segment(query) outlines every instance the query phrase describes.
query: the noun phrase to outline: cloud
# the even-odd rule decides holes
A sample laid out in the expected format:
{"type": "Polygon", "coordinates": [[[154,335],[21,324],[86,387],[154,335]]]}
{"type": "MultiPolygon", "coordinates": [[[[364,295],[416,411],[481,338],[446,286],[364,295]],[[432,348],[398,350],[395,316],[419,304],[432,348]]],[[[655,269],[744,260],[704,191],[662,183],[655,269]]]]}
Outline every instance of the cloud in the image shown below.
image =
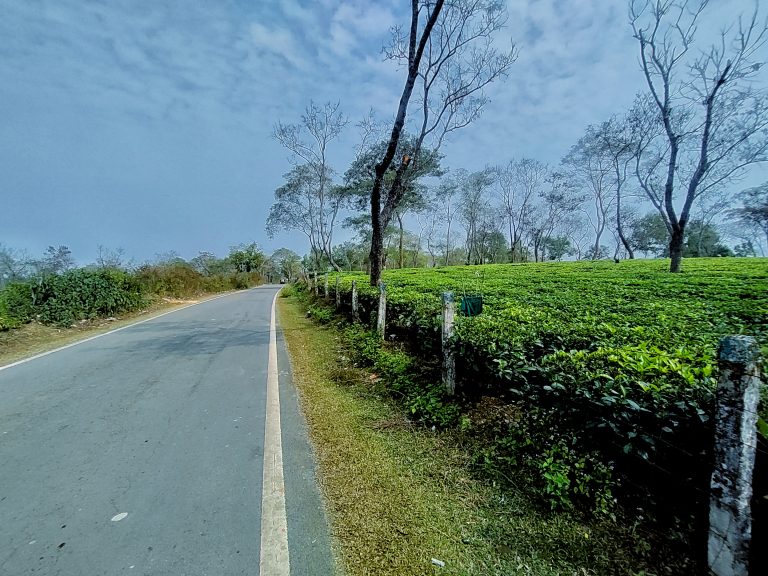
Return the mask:
{"type": "MultiPolygon", "coordinates": [[[[352,125],[372,107],[380,120],[390,121],[396,110],[406,73],[380,54],[393,24],[408,25],[407,5],[379,0],[283,0],[192,2],[164,2],[125,0],[4,0],[0,27],[0,104],[5,116],[0,128],[0,190],[15,190],[12,213],[34,213],[44,223],[61,221],[54,210],[44,214],[47,201],[61,211],[61,197],[70,201],[69,219],[76,220],[75,206],[99,199],[108,206],[131,199],[133,214],[140,218],[141,206],[153,206],[157,192],[186,201],[189,222],[178,223],[169,245],[151,247],[145,254],[172,248],[194,253],[212,237],[223,246],[250,238],[261,223],[286,167],[285,154],[269,135],[275,121],[296,122],[309,102],[339,101],[352,123],[331,151],[337,171],[344,172],[358,138],[352,125]],[[206,226],[212,193],[216,197],[217,226],[206,226]]],[[[508,0],[509,24],[495,41],[505,49],[512,37],[521,53],[507,80],[488,87],[490,100],[481,119],[454,135],[444,148],[446,166],[475,169],[525,155],[555,164],[589,125],[626,110],[643,81],[637,63],[637,48],[626,20],[626,0],[508,0]]],[[[743,8],[743,0],[719,0],[711,9],[713,23],[729,22],[743,8]]],[[[0,229],[10,238],[27,236],[26,220],[0,213],[0,229]]],[[[158,220],[176,221],[172,201],[156,207],[158,220]]],[[[76,241],[62,234],[45,239],[47,243],[76,241]]],[[[119,246],[123,241],[98,238],[95,242],[119,246]]],[[[66,234],[90,228],[72,224],[66,234]]],[[[141,247],[124,246],[142,259],[141,247]]],[[[699,37],[706,40],[709,28],[704,26],[699,37]]],[[[122,229],[124,238],[138,236],[122,229]]]]}
{"type": "Polygon", "coordinates": [[[294,67],[300,70],[307,68],[307,64],[305,60],[301,55],[302,51],[294,36],[290,30],[283,28],[277,28],[269,27],[257,22],[250,24],[250,34],[254,45],[264,53],[270,54],[284,59],[294,67]]]}

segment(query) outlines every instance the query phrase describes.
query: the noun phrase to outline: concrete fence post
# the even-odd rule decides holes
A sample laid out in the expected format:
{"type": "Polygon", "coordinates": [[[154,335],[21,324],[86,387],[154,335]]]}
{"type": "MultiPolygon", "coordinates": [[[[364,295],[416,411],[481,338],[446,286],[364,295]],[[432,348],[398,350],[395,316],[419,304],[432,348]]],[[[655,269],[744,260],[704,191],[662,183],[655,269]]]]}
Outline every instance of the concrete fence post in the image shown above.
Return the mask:
{"type": "Polygon", "coordinates": [[[708,561],[711,572],[717,576],[747,576],[752,522],[750,505],[757,438],[757,410],[759,399],[760,377],[760,349],[755,339],[747,336],[730,336],[721,339],[718,352],[719,378],[717,393],[714,458],[715,466],[711,479],[710,514],[710,526],[708,542],[708,561]]]}
{"type": "Polygon", "coordinates": [[[338,274],[335,279],[335,292],[336,308],[339,309],[341,305],[340,290],[340,278],[338,274]]]}
{"type": "Polygon", "coordinates": [[[354,279],[352,282],[352,315],[354,321],[359,321],[358,299],[357,288],[357,284],[354,279]]]}
{"type": "Polygon", "coordinates": [[[379,284],[379,299],[377,319],[377,331],[383,340],[385,336],[386,314],[386,285],[380,281],[379,284]]]}
{"type": "Polygon", "coordinates": [[[455,311],[454,295],[451,291],[442,293],[442,332],[441,336],[442,350],[442,382],[448,394],[452,396],[455,392],[456,380],[455,358],[453,348],[450,341],[453,336],[455,311]]]}
{"type": "Polygon", "coordinates": [[[314,292],[315,296],[318,296],[319,292],[317,273],[315,270],[314,275],[314,292]]]}
{"type": "Polygon", "coordinates": [[[324,282],[324,298],[327,300],[329,296],[328,272],[325,273],[324,282]]]}

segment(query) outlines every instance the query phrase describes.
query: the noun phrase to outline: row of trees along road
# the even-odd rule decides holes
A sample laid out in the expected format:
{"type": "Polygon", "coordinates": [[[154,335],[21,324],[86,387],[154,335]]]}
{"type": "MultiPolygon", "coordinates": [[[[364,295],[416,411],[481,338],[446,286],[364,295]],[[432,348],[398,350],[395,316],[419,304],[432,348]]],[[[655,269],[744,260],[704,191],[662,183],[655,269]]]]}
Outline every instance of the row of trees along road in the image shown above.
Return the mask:
{"type": "MultiPolygon", "coordinates": [[[[128,272],[139,272],[157,268],[168,268],[172,267],[187,268],[205,277],[255,273],[261,275],[265,281],[293,280],[299,277],[303,268],[308,267],[295,252],[286,248],[279,248],[268,257],[254,242],[247,244],[243,243],[231,247],[227,256],[219,257],[208,251],[201,251],[187,262],[174,251],[158,254],[153,261],[137,265],[127,258],[123,248],[111,249],[99,244],[95,261],[83,267],[87,271],[110,270],[122,270],[128,272]]],[[[0,288],[9,283],[43,279],[48,276],[61,275],[78,267],[70,249],[66,245],[49,246],[40,257],[33,257],[27,252],[0,243],[0,288]]]]}
{"type": "Polygon", "coordinates": [[[506,78],[517,56],[514,45],[501,51],[494,39],[508,19],[502,3],[481,0],[412,0],[409,26],[395,28],[384,54],[407,72],[394,120],[387,128],[369,117],[358,124],[361,134],[354,161],[338,185],[327,157],[328,147],[348,123],[337,104],[309,105],[299,124],[277,124],[273,136],[292,153],[294,165],[279,189],[268,220],[268,232],[297,228],[309,238],[311,266],[319,270],[326,262],[338,270],[343,250],[333,246],[333,232],[340,220],[366,237],[371,284],[377,284],[388,257],[385,242],[394,235],[399,238],[398,265],[405,266],[406,215],[418,218],[417,253],[425,244],[430,265],[455,261],[457,226],[466,233],[462,253],[465,263],[558,259],[564,256],[599,258],[609,255],[602,240],[612,236],[615,256],[634,257],[636,251],[670,256],[670,271],[679,272],[683,255],[719,253],[716,218],[730,219],[730,235],[741,239],[742,252],[749,253],[768,231],[766,212],[767,185],[733,195],[728,189],[751,165],[768,160],[768,96],[758,81],[762,65],[757,56],[768,40],[768,29],[755,10],[747,17],[741,15],[710,44],[697,43],[696,36],[709,4],[709,0],[629,0],[628,36],[637,43],[641,77],[645,85],[630,110],[589,127],[556,168],[529,157],[474,172],[442,168],[441,146],[447,137],[477,120],[487,101],[485,90],[492,82],[506,78]],[[649,230],[660,225],[663,231],[649,244],[649,230]],[[661,250],[655,242],[661,234],[667,246],[661,250]],[[644,205],[653,215],[637,213],[644,205]],[[356,215],[341,218],[348,209],[356,215]]]}

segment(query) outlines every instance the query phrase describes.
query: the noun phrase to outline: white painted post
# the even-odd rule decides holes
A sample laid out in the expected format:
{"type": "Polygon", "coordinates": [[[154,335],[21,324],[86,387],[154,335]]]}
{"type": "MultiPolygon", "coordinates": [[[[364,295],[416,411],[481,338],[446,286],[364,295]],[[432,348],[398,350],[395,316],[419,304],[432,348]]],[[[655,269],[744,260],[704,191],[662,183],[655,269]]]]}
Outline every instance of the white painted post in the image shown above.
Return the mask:
{"type": "Polygon", "coordinates": [[[721,339],[718,354],[720,376],[717,391],[717,407],[715,427],[715,467],[711,480],[710,515],[710,527],[708,543],[708,561],[711,572],[717,576],[748,576],[748,570],[751,533],[751,517],[750,502],[752,495],[752,480],[757,439],[757,410],[759,399],[760,375],[760,349],[755,339],[747,336],[732,336],[721,339]]]}
{"type": "Polygon", "coordinates": [[[324,284],[324,297],[327,301],[329,294],[328,274],[328,272],[325,273],[324,284]]]}
{"type": "Polygon", "coordinates": [[[352,282],[352,311],[353,321],[359,321],[358,301],[357,288],[357,284],[354,279],[352,282]]]}
{"type": "Polygon", "coordinates": [[[336,309],[340,308],[341,304],[340,291],[340,278],[337,274],[335,281],[335,289],[336,309]]]}
{"type": "Polygon", "coordinates": [[[379,284],[379,291],[380,291],[378,308],[377,323],[377,330],[381,338],[384,339],[385,335],[386,313],[386,285],[380,281],[379,284]]]}
{"type": "Polygon", "coordinates": [[[454,332],[454,320],[455,314],[454,295],[451,291],[442,293],[443,314],[442,323],[442,339],[441,337],[443,358],[442,365],[442,382],[449,395],[455,394],[456,379],[455,358],[453,349],[449,342],[454,332]]]}
{"type": "Polygon", "coordinates": [[[319,292],[318,283],[317,273],[315,270],[314,275],[314,290],[315,296],[318,296],[319,292]]]}

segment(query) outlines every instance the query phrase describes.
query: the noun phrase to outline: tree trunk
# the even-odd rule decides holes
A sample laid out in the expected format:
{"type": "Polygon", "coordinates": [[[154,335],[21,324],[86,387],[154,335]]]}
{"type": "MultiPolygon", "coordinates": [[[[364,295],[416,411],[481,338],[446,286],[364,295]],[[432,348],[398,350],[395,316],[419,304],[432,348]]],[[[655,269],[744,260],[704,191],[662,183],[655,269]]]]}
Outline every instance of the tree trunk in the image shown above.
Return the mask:
{"type": "Polygon", "coordinates": [[[681,271],[681,265],[683,254],[683,248],[684,230],[676,227],[672,233],[669,245],[669,249],[671,261],[670,268],[670,272],[677,273],[681,271]]]}
{"type": "Polygon", "coordinates": [[[382,267],[383,263],[383,235],[380,226],[376,225],[372,230],[371,247],[369,259],[370,277],[371,285],[377,285],[381,278],[382,267]]]}
{"type": "Polygon", "coordinates": [[[634,259],[634,252],[630,244],[624,234],[623,227],[621,220],[621,200],[620,191],[617,191],[617,229],[618,235],[622,243],[628,254],[629,259],[634,259]]]}
{"type": "MultiPolygon", "coordinates": [[[[407,108],[417,76],[422,56],[433,27],[443,7],[444,0],[437,0],[417,44],[417,37],[419,17],[419,3],[415,0],[411,1],[411,22],[409,38],[409,57],[408,74],[399,103],[398,110],[384,157],[375,167],[375,176],[371,194],[372,236],[370,257],[371,263],[370,286],[377,286],[381,278],[382,264],[384,227],[388,225],[387,218],[382,218],[381,209],[381,192],[385,173],[389,168],[393,160],[403,127],[405,123],[407,108]]],[[[398,207],[395,202],[391,209],[398,207]]]]}
{"type": "MultiPolygon", "coordinates": [[[[450,239],[451,223],[449,219],[447,227],[446,244],[445,261],[444,265],[447,266],[449,265],[450,249],[450,239]]],[[[768,237],[768,232],[767,235],[768,237]]]]}
{"type": "Polygon", "coordinates": [[[404,232],[402,217],[402,215],[398,213],[396,216],[398,221],[399,231],[399,267],[400,269],[404,268],[404,250],[403,246],[404,232]]]}
{"type": "Polygon", "coordinates": [[[591,260],[599,260],[600,250],[600,242],[603,231],[602,227],[601,229],[597,230],[596,238],[591,259],[591,260]]]}

